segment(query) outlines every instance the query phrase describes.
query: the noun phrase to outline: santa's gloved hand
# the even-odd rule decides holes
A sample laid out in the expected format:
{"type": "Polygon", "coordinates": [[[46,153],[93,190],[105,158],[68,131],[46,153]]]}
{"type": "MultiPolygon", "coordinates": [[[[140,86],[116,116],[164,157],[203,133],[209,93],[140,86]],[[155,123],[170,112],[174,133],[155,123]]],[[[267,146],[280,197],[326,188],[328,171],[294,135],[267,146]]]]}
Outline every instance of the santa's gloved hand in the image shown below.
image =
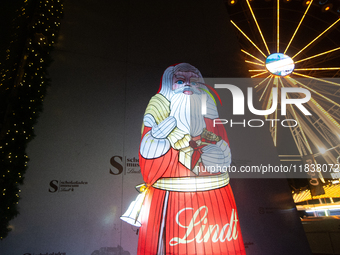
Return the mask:
{"type": "Polygon", "coordinates": [[[231,163],[231,151],[229,146],[227,142],[223,140],[220,140],[220,141],[216,143],[216,147],[217,146],[220,148],[224,155],[224,165],[229,166],[231,163]]]}
{"type": "Polygon", "coordinates": [[[144,136],[141,142],[140,149],[140,154],[145,158],[150,159],[157,158],[167,153],[170,148],[170,143],[167,138],[163,139],[155,138],[151,135],[151,130],[144,135],[144,136]]]}
{"type": "Polygon", "coordinates": [[[231,154],[229,146],[224,140],[221,140],[215,144],[211,144],[206,146],[202,148],[202,154],[201,156],[202,162],[206,168],[210,173],[214,173],[222,171],[224,167],[225,168],[228,167],[231,163],[231,154]]]}

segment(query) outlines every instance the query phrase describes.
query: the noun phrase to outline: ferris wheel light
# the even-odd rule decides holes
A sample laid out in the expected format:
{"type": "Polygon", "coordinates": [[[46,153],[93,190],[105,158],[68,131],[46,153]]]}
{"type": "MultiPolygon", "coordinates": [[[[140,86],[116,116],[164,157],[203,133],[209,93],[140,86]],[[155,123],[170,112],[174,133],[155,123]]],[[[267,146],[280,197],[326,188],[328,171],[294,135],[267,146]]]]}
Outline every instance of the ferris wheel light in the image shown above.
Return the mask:
{"type": "Polygon", "coordinates": [[[326,153],[326,149],[322,147],[318,147],[319,150],[321,154],[325,154],[326,153]]]}
{"type": "Polygon", "coordinates": [[[231,7],[232,6],[236,4],[237,2],[237,0],[229,0],[228,3],[231,7]]]}
{"type": "Polygon", "coordinates": [[[323,6],[322,7],[321,11],[324,12],[326,12],[333,8],[333,4],[329,3],[330,4],[326,4],[323,6]]]}
{"type": "Polygon", "coordinates": [[[330,10],[332,10],[330,9],[334,6],[331,4],[327,4],[322,7],[322,12],[326,12],[330,10]]]}
{"type": "MultiPolygon", "coordinates": [[[[303,87],[313,93],[315,97],[311,99],[309,105],[315,112],[329,129],[327,134],[320,126],[314,125],[313,119],[308,119],[300,118],[300,114],[296,113],[292,106],[289,111],[289,117],[294,118],[297,123],[296,129],[291,131],[293,137],[298,150],[301,154],[306,152],[315,156],[320,156],[324,158],[326,162],[334,164],[332,156],[338,157],[337,160],[340,161],[339,151],[334,148],[340,148],[338,141],[340,141],[340,123],[337,119],[336,109],[339,110],[340,103],[332,100],[333,92],[328,91],[331,85],[335,87],[340,87],[340,81],[339,83],[323,78],[325,73],[338,72],[334,75],[338,77],[340,70],[340,66],[327,67],[323,65],[315,67],[315,64],[323,63],[321,57],[333,53],[332,58],[337,56],[333,52],[340,52],[340,45],[317,52],[313,55],[307,52],[306,49],[319,40],[330,30],[335,28],[340,22],[340,17],[325,29],[306,45],[299,45],[302,41],[293,40],[297,37],[303,37],[306,33],[300,31],[307,28],[301,24],[311,21],[305,21],[310,8],[318,7],[319,11],[340,14],[340,7],[328,0],[302,0],[299,12],[303,15],[296,23],[297,25],[292,35],[288,37],[280,38],[280,32],[292,31],[285,28],[291,25],[286,22],[286,19],[281,19],[282,14],[280,9],[289,7],[288,2],[294,2],[291,0],[264,0],[267,2],[275,2],[272,4],[273,14],[273,27],[271,36],[272,40],[268,46],[266,40],[267,34],[263,33],[257,21],[257,17],[254,12],[258,6],[252,4],[254,0],[246,0],[251,14],[253,18],[252,36],[247,36],[243,30],[234,23],[238,20],[230,21],[234,26],[244,37],[242,40],[249,41],[253,47],[248,44],[243,44],[249,48],[241,49],[245,56],[245,61],[248,65],[248,70],[253,78],[257,77],[260,81],[254,87],[261,96],[259,100],[262,104],[262,109],[267,109],[270,107],[272,98],[268,91],[274,87],[303,87]],[[310,78],[311,85],[318,82],[326,85],[321,87],[300,83],[298,78],[310,78]],[[325,141],[319,138],[319,134],[326,139],[337,140],[329,146],[325,141]],[[319,61],[308,61],[319,57],[319,61]],[[294,42],[294,49],[288,50],[294,42]],[[305,50],[304,57],[298,57],[305,50]],[[289,41],[288,43],[281,42],[282,39],[289,41]],[[263,42],[257,45],[261,38],[263,42]],[[255,35],[257,40],[252,41],[255,35]],[[307,61],[302,65],[298,63],[307,61]],[[329,111],[332,107],[336,110],[329,111]],[[285,43],[285,49],[282,48],[285,43]]],[[[277,142],[277,127],[271,126],[270,131],[275,147],[277,142]]],[[[273,113],[264,117],[276,119],[277,112],[273,113]]],[[[268,27],[263,32],[269,32],[268,27]]],[[[337,175],[340,181],[340,171],[337,175]]]]}

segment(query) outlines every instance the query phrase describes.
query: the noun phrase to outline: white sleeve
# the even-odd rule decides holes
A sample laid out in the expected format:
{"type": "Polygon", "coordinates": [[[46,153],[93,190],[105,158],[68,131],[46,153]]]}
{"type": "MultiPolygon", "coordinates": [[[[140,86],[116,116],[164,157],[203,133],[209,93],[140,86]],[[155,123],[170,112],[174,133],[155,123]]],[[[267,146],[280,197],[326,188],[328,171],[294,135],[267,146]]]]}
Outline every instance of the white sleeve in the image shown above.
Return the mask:
{"type": "Polygon", "coordinates": [[[221,140],[215,144],[220,148],[224,155],[224,164],[225,166],[229,166],[231,163],[231,151],[229,146],[227,142],[223,140],[221,140]]]}
{"type": "Polygon", "coordinates": [[[165,119],[160,123],[159,122],[158,126],[154,118],[151,114],[146,114],[144,117],[143,121],[145,126],[153,128],[151,130],[151,135],[156,138],[166,138],[177,125],[176,119],[172,116],[170,116],[165,119]]]}
{"type": "Polygon", "coordinates": [[[167,117],[167,118],[157,125],[154,125],[151,130],[151,133],[153,137],[158,138],[166,138],[176,126],[177,124],[176,119],[172,116],[167,117]]]}
{"type": "Polygon", "coordinates": [[[202,153],[201,157],[203,163],[207,168],[210,173],[209,169],[213,170],[213,171],[217,169],[223,169],[223,167],[228,167],[231,163],[231,154],[229,146],[226,141],[222,140],[221,140],[215,144],[211,144],[206,146],[202,148],[202,153]]]}
{"type": "Polygon", "coordinates": [[[149,133],[146,133],[141,142],[140,149],[140,154],[145,158],[150,159],[157,158],[164,155],[165,154],[169,151],[170,147],[170,143],[167,138],[163,139],[160,139],[156,138],[151,135],[151,131],[147,132],[149,133]]]}

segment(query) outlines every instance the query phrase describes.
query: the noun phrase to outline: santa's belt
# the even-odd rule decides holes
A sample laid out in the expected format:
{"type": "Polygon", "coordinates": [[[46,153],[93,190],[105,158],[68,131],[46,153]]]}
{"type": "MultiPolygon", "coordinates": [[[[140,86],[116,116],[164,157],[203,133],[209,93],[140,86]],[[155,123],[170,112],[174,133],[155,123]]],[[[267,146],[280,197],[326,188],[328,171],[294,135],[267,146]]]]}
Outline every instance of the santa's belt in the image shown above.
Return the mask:
{"type": "Polygon", "coordinates": [[[229,184],[229,176],[227,171],[223,173],[218,175],[209,175],[193,177],[182,177],[166,178],[162,178],[156,181],[152,186],[153,187],[159,189],[168,191],[185,192],[206,191],[221,188],[229,184]]]}

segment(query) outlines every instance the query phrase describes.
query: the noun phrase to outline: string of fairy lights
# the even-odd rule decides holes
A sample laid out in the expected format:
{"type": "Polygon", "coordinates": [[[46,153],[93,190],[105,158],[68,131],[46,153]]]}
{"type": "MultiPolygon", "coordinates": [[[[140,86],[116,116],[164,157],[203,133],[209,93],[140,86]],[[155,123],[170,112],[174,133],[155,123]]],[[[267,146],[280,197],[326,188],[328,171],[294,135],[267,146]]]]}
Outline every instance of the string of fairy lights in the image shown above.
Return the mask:
{"type": "Polygon", "coordinates": [[[34,137],[34,126],[41,111],[43,102],[46,92],[46,88],[50,82],[48,75],[47,69],[51,61],[50,53],[58,35],[60,27],[60,21],[63,15],[63,5],[62,0],[24,0],[19,3],[12,21],[12,32],[5,58],[1,64],[0,85],[0,179],[0,239],[5,238],[10,230],[9,221],[13,219],[19,212],[18,205],[20,197],[20,187],[23,183],[25,173],[29,159],[25,152],[27,143],[34,137]]]}

